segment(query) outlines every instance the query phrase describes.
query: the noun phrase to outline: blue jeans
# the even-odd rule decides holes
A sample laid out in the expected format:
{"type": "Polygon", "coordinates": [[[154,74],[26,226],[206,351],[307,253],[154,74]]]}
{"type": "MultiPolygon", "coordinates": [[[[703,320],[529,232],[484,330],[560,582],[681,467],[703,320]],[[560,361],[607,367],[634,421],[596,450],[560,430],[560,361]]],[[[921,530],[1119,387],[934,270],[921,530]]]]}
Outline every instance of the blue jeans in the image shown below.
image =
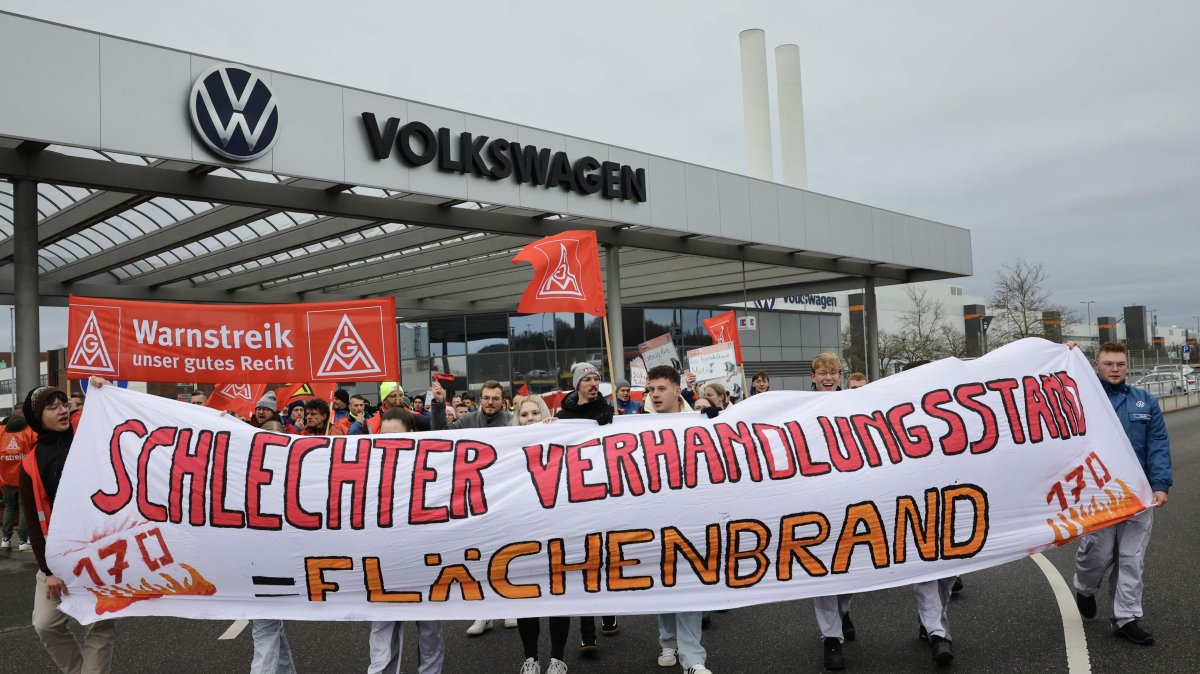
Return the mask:
{"type": "Polygon", "coordinates": [[[706,659],[706,652],[701,644],[702,623],[703,611],[663,614],[658,614],[659,638],[661,648],[676,649],[679,663],[684,669],[695,666],[703,666],[706,659]]]}

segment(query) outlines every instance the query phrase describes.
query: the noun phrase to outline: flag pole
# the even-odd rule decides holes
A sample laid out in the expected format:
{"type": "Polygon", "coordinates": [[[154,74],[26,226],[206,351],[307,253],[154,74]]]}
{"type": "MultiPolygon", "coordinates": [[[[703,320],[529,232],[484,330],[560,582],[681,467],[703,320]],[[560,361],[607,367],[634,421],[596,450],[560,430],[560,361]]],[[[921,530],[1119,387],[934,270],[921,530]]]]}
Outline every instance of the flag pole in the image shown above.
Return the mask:
{"type": "Polygon", "coordinates": [[[617,405],[616,387],[615,372],[611,339],[609,339],[609,329],[607,317],[607,311],[602,318],[603,326],[603,335],[608,361],[610,373],[610,379],[612,386],[612,405],[615,413],[619,413],[619,409],[617,405]]]}

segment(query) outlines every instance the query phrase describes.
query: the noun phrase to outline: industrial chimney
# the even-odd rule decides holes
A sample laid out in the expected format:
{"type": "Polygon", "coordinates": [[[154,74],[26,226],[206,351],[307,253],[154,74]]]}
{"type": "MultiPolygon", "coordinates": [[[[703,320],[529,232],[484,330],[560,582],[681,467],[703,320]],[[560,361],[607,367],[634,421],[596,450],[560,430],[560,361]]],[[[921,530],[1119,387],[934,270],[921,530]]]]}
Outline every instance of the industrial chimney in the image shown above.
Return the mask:
{"type": "MultiPolygon", "coordinates": [[[[764,31],[760,29],[750,29],[740,32],[740,43],[748,173],[752,177],[768,181],[773,181],[773,166],[765,37],[764,31]]],[[[797,48],[797,89],[799,84],[798,69],[798,52],[797,48]]]]}
{"type": "MultiPolygon", "coordinates": [[[[794,44],[784,44],[775,48],[782,170],[782,183],[800,189],[808,189],[807,176],[805,132],[799,47],[794,44]]],[[[743,65],[745,61],[745,51],[743,38],[743,65]]]]}

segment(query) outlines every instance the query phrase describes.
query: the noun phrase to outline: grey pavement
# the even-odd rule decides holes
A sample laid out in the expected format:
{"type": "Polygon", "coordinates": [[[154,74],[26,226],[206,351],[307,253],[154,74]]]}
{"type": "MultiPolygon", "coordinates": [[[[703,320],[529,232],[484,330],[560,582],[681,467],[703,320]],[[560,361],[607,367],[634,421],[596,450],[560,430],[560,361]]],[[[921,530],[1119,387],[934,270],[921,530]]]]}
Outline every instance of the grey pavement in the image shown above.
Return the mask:
{"type": "MultiPolygon", "coordinates": [[[[1200,567],[1196,534],[1200,511],[1195,485],[1200,484],[1200,408],[1167,414],[1173,449],[1175,483],[1168,506],[1157,512],[1147,560],[1144,624],[1157,636],[1156,645],[1142,648],[1112,637],[1106,616],[1111,609],[1105,592],[1100,593],[1100,618],[1084,622],[1092,672],[1200,672],[1200,612],[1197,608],[1200,567]]],[[[953,672],[1067,672],[1061,618],[1050,585],[1033,561],[1025,559],[966,576],[966,590],[952,601],[951,622],[956,656],[953,672]]],[[[822,671],[820,641],[810,601],[792,601],[713,614],[713,626],[703,634],[710,668],[718,674],[822,671]]],[[[158,618],[133,618],[119,621],[115,671],[135,673],[248,671],[252,650],[248,629],[233,640],[218,641],[230,622],[158,618]]],[[[919,672],[935,670],[927,646],[916,637],[918,627],[911,589],[899,588],[857,595],[852,611],[859,639],[846,645],[849,672],[919,672]]],[[[0,553],[0,672],[38,673],[56,671],[30,628],[34,569],[30,553],[0,553]]],[[[300,672],[362,672],[367,669],[367,623],[288,622],[287,629],[300,672]]],[[[566,658],[572,674],[680,672],[656,666],[657,635],[654,616],[621,617],[621,633],[613,638],[600,637],[601,653],[594,661],[579,658],[577,627],[573,627],[566,658]]],[[[445,623],[447,639],[446,674],[517,673],[522,659],[517,631],[499,627],[476,638],[465,637],[466,622],[445,623]]],[[[1075,544],[1045,554],[1069,581],[1075,544]]],[[[416,655],[411,649],[404,656],[404,672],[416,672],[416,655]]],[[[543,663],[548,662],[548,636],[543,628],[543,663]]]]}

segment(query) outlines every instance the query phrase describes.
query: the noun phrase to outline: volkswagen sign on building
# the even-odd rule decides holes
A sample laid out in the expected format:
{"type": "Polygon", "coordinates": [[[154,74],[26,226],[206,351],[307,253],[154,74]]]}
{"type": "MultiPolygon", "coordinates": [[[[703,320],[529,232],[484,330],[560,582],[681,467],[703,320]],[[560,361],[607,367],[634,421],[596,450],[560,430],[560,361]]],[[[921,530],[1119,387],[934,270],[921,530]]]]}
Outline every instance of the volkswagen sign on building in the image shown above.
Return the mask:
{"type": "Polygon", "coordinates": [[[189,101],[190,112],[194,127],[205,144],[220,156],[236,161],[248,161],[258,158],[270,151],[279,136],[279,115],[277,99],[267,83],[251,70],[236,65],[216,65],[202,73],[194,83],[189,101]]]}

